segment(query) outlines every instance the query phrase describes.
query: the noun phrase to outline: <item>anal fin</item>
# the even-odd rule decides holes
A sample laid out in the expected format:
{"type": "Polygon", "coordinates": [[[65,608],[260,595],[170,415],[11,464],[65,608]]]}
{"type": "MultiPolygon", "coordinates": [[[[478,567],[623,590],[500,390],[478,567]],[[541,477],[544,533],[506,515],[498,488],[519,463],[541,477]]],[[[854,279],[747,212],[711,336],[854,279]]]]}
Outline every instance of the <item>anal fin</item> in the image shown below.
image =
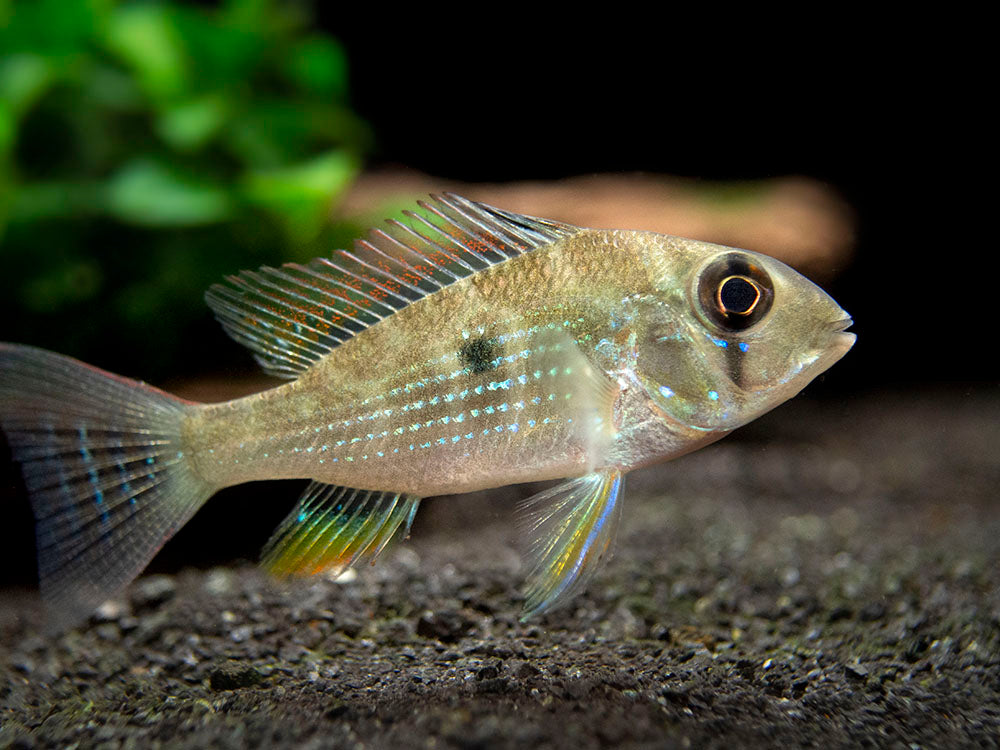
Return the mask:
{"type": "Polygon", "coordinates": [[[614,468],[595,472],[567,481],[530,498],[523,503],[521,509],[527,532],[532,540],[531,568],[526,580],[523,621],[566,603],[586,585],[600,567],[610,556],[620,518],[620,496],[623,479],[622,473],[614,468]]]}
{"type": "Polygon", "coordinates": [[[352,489],[313,481],[307,488],[294,509],[279,526],[262,551],[261,563],[267,571],[277,576],[306,575],[328,572],[335,575],[360,562],[373,562],[403,527],[402,536],[407,535],[421,498],[407,494],[352,489]]]}

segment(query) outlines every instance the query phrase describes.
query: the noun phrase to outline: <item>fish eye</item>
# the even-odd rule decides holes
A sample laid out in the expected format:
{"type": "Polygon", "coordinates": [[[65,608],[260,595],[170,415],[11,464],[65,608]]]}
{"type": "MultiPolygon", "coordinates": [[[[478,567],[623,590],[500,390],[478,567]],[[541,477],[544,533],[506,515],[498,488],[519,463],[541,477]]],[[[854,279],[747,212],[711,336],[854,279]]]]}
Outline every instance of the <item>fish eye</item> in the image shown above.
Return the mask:
{"type": "Polygon", "coordinates": [[[753,280],[743,276],[730,276],[720,282],[716,291],[716,307],[727,314],[742,315],[750,315],[761,299],[760,289],[753,280]]]}
{"type": "Polygon", "coordinates": [[[762,319],[769,310],[773,299],[773,285],[768,274],[748,257],[741,254],[730,253],[714,261],[702,271],[699,281],[699,301],[703,314],[716,326],[726,331],[745,330],[762,319]]]}

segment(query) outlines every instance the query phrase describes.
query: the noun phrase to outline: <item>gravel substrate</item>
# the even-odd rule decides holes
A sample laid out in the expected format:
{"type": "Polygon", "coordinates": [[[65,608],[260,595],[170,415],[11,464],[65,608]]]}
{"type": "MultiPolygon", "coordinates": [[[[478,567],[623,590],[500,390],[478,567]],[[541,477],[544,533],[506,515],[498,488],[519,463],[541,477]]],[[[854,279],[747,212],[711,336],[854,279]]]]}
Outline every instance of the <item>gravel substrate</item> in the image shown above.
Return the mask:
{"type": "Polygon", "coordinates": [[[36,595],[9,589],[0,597],[0,746],[5,747],[592,747],[737,747],[778,745],[826,747],[996,747],[1000,740],[1000,395],[993,390],[857,397],[837,404],[798,399],[731,438],[679,461],[632,475],[627,481],[624,525],[614,560],[571,607],[527,624],[519,624],[518,564],[511,508],[530,488],[426,502],[414,537],[377,566],[340,580],[279,587],[248,564],[140,578],[123,601],[109,603],[88,623],[64,635],[45,636],[36,595]]]}

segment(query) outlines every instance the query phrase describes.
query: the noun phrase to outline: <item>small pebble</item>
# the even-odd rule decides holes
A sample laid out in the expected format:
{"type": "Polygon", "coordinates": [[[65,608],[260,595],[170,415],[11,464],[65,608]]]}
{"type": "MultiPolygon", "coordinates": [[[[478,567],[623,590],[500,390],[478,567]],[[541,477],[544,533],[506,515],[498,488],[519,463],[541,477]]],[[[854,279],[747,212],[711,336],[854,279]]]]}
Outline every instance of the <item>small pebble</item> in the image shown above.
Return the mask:
{"type": "Polygon", "coordinates": [[[262,681],[263,677],[257,669],[251,665],[234,662],[228,662],[212,669],[209,674],[210,687],[214,690],[234,690],[257,685],[262,681]]]}
{"type": "Polygon", "coordinates": [[[138,608],[155,608],[174,597],[176,590],[176,583],[172,577],[164,575],[154,575],[140,579],[133,588],[131,597],[134,605],[138,608]]]}

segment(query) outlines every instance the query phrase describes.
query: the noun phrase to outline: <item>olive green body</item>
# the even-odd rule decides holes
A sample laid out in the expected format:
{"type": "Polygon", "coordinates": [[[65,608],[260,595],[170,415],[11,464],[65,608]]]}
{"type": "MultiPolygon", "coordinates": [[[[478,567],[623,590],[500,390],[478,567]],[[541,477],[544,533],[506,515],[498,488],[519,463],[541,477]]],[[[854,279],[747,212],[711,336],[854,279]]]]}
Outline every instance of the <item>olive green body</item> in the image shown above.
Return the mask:
{"type": "MultiPolygon", "coordinates": [[[[623,470],[677,456],[718,438],[797,392],[811,378],[795,377],[805,369],[760,333],[740,370],[742,383],[732,382],[733,364],[717,356],[721,351],[694,306],[691,286],[699,268],[729,248],[644,232],[585,230],[484,270],[417,301],[343,343],[291,383],[266,392],[194,411],[183,426],[187,450],[202,478],[219,487],[250,480],[300,477],[337,485],[428,495],[462,492],[520,482],[576,476],[610,465],[623,470]],[[667,402],[656,389],[668,382],[674,394],[667,402]]],[[[845,317],[825,294],[779,262],[763,258],[779,287],[775,311],[805,295],[811,314],[781,340],[788,350],[811,357],[831,344],[832,323],[845,317]],[[816,313],[829,317],[829,325],[815,326],[816,313]],[[816,341],[800,341],[807,329],[816,341]]]]}

